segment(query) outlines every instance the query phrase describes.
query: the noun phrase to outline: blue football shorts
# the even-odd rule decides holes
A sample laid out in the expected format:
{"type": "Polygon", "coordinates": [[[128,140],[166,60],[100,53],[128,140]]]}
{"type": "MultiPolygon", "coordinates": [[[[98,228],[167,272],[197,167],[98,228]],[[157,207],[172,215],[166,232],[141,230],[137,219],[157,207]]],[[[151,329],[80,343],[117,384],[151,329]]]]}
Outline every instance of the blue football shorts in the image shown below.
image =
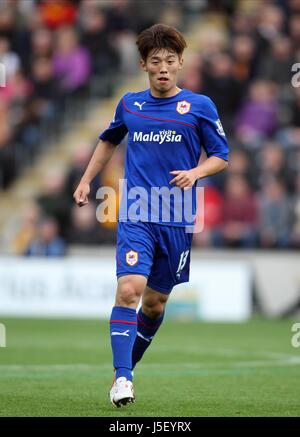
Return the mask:
{"type": "Polygon", "coordinates": [[[190,261],[190,256],[193,233],[185,233],[185,227],[162,225],[157,223],[145,222],[119,222],[118,226],[116,256],[117,276],[118,278],[125,275],[140,274],[148,278],[147,285],[152,288],[162,293],[169,294],[174,286],[181,283],[189,281],[190,261]]]}

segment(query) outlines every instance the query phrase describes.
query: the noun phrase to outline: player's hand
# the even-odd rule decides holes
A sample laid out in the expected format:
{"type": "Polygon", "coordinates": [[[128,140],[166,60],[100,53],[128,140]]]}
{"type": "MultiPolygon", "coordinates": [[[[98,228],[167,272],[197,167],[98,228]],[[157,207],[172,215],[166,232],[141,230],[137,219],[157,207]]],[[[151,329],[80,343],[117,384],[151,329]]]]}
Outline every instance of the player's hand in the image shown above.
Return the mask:
{"type": "Polygon", "coordinates": [[[90,192],[90,186],[88,183],[84,182],[80,182],[80,183],[77,188],[73,195],[73,197],[76,203],[79,207],[81,207],[85,205],[89,202],[88,197],[88,196],[90,192]]]}
{"type": "Polygon", "coordinates": [[[189,170],[174,170],[169,173],[175,176],[170,182],[170,184],[174,184],[180,188],[184,189],[188,189],[192,187],[197,179],[193,169],[189,170]]]}

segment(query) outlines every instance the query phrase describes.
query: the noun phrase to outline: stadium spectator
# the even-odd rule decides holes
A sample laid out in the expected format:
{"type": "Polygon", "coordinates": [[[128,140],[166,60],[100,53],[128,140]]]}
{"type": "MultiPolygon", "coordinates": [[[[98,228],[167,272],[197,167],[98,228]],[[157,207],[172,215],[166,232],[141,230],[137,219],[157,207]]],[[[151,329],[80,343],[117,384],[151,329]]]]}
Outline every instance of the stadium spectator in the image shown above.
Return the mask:
{"type": "Polygon", "coordinates": [[[295,180],[295,193],[293,197],[292,208],[292,225],[290,237],[291,239],[291,247],[295,248],[296,249],[300,249],[300,172],[299,172],[295,180]]]}
{"type": "MultiPolygon", "coordinates": [[[[15,161],[14,162],[13,149],[9,144],[12,137],[12,131],[10,123],[10,118],[9,109],[7,103],[0,98],[0,185],[4,188],[8,187],[14,178],[16,174],[15,161]]],[[[1,95],[1,89],[0,87],[0,97],[1,95]]]]}
{"type": "Polygon", "coordinates": [[[0,6],[0,35],[5,37],[9,39],[9,41],[12,41],[15,35],[15,19],[14,12],[13,8],[8,5],[7,3],[5,4],[2,3],[0,6]]]}
{"type": "Polygon", "coordinates": [[[68,0],[53,1],[51,0],[42,0],[39,6],[41,17],[45,26],[51,29],[56,29],[62,26],[67,25],[74,25],[77,17],[77,12],[78,8],[75,2],[68,0]]]}
{"type": "MultiPolygon", "coordinates": [[[[114,203],[115,199],[112,197],[111,199],[107,199],[106,205],[108,201],[112,204],[107,208],[111,208],[112,211],[116,210],[116,213],[118,213],[118,204],[120,199],[119,180],[123,179],[124,173],[123,167],[124,163],[124,148],[119,148],[113,155],[101,174],[101,182],[103,186],[108,186],[113,188],[116,194],[116,205],[112,203],[114,203]]],[[[117,226],[117,220],[111,221],[105,221],[102,225],[103,228],[109,230],[115,230],[117,226]]]]}
{"type": "Polygon", "coordinates": [[[37,203],[33,202],[28,205],[22,213],[22,220],[20,228],[16,234],[13,241],[13,245],[15,252],[20,255],[24,254],[31,243],[37,236],[37,232],[41,218],[41,210],[37,203]]]}
{"type": "Polygon", "coordinates": [[[224,203],[222,193],[218,189],[212,185],[204,186],[204,216],[201,218],[201,214],[203,211],[199,209],[197,211],[200,222],[201,224],[201,219],[203,220],[203,230],[195,234],[193,238],[193,244],[197,246],[204,247],[209,247],[213,245],[213,233],[218,233],[219,226],[222,224],[224,203]]]}
{"type": "Polygon", "coordinates": [[[233,63],[231,57],[225,53],[217,53],[210,58],[207,64],[207,68],[204,69],[203,86],[201,93],[209,96],[215,103],[219,111],[223,126],[226,132],[231,132],[233,117],[239,107],[242,97],[240,84],[233,76],[233,63]]]}
{"type": "Polygon", "coordinates": [[[287,248],[289,244],[289,235],[292,223],[292,205],[291,200],[288,196],[285,186],[279,179],[271,178],[264,183],[259,198],[259,241],[262,248],[287,248]]]}
{"type": "Polygon", "coordinates": [[[234,175],[238,175],[244,177],[250,185],[252,189],[258,186],[256,185],[257,179],[257,175],[251,161],[249,154],[244,150],[240,148],[232,150],[230,157],[230,162],[227,169],[227,176],[234,175]]]}
{"type": "Polygon", "coordinates": [[[44,215],[52,217],[57,221],[62,237],[66,237],[65,236],[69,227],[70,217],[71,199],[66,196],[65,191],[65,175],[60,171],[56,171],[54,170],[45,175],[42,194],[37,197],[36,201],[40,207],[44,215]]]}
{"type": "Polygon", "coordinates": [[[82,45],[88,49],[92,59],[92,71],[94,75],[105,74],[113,71],[117,71],[119,66],[119,54],[112,42],[112,36],[109,30],[106,16],[104,12],[94,6],[94,8],[85,10],[84,15],[80,18],[82,36],[81,39],[82,45]]]}
{"type": "Polygon", "coordinates": [[[20,66],[20,59],[17,53],[11,51],[10,46],[10,42],[8,38],[4,37],[0,37],[0,63],[4,65],[5,68],[6,80],[8,80],[19,70],[20,66]]]}
{"type": "Polygon", "coordinates": [[[253,39],[249,36],[244,34],[238,35],[234,36],[232,40],[232,57],[233,61],[232,70],[232,75],[235,80],[237,80],[241,87],[241,92],[245,93],[250,80],[253,79],[255,72],[255,45],[253,39]]]}
{"type": "Polygon", "coordinates": [[[280,36],[272,42],[270,53],[261,61],[260,67],[258,70],[258,76],[274,82],[280,85],[290,85],[291,75],[291,68],[295,61],[292,50],[291,40],[286,36],[280,36]]]}
{"type": "Polygon", "coordinates": [[[59,227],[57,221],[53,218],[47,217],[42,220],[39,226],[37,232],[37,237],[32,240],[29,244],[24,253],[25,256],[34,257],[32,256],[47,257],[60,257],[65,255],[66,251],[66,246],[64,241],[59,235],[59,227]]]}
{"type": "Polygon", "coordinates": [[[59,95],[54,77],[53,71],[53,67],[52,63],[50,59],[45,57],[39,57],[34,60],[32,66],[31,79],[33,87],[33,99],[36,116],[42,119],[46,119],[53,120],[55,117],[55,111],[58,107],[58,103],[59,95]]]}
{"type": "MultiPolygon", "coordinates": [[[[65,188],[66,195],[71,198],[74,191],[81,178],[85,168],[89,161],[92,154],[91,147],[87,146],[85,147],[83,146],[74,151],[72,162],[70,166],[66,175],[65,188]]],[[[92,195],[91,193],[92,198],[95,198],[99,180],[98,182],[95,178],[94,184],[92,187],[92,195]]]]}
{"type": "MultiPolygon", "coordinates": [[[[7,144],[11,137],[11,133],[9,117],[9,112],[7,103],[3,100],[0,99],[0,150],[5,148],[6,143],[7,144]]],[[[1,91],[1,87],[0,89],[0,98],[2,94],[1,91]]]]}
{"type": "Polygon", "coordinates": [[[78,245],[86,245],[95,246],[95,245],[111,243],[114,241],[115,236],[115,232],[104,228],[97,222],[96,217],[96,207],[95,203],[91,202],[83,208],[79,208],[74,205],[71,212],[71,224],[68,230],[67,235],[67,240],[69,244],[78,245]]]}
{"type": "Polygon", "coordinates": [[[194,92],[200,92],[203,88],[203,59],[201,55],[197,54],[189,57],[185,60],[185,69],[186,73],[182,79],[181,79],[180,83],[182,88],[187,88],[194,92]]]}
{"type": "Polygon", "coordinates": [[[270,50],[272,43],[279,37],[284,33],[284,25],[285,23],[283,10],[278,6],[274,4],[262,4],[261,8],[257,8],[256,15],[257,13],[257,24],[254,35],[256,43],[257,49],[257,55],[259,61],[267,56],[270,50]]]}
{"type": "Polygon", "coordinates": [[[38,28],[32,33],[31,38],[31,52],[32,58],[31,60],[37,57],[42,57],[51,58],[53,54],[53,48],[54,50],[53,43],[54,45],[53,37],[53,33],[49,30],[45,28],[38,28]]]}
{"type": "Polygon", "coordinates": [[[293,14],[290,16],[288,25],[289,29],[289,35],[291,39],[291,41],[295,51],[300,49],[300,12],[296,13],[298,14],[293,14]]]}
{"type": "Polygon", "coordinates": [[[83,46],[79,45],[77,32],[71,27],[63,27],[57,30],[55,52],[53,58],[54,75],[58,81],[58,88],[66,95],[70,95],[75,92],[81,90],[86,85],[91,73],[91,61],[89,53],[83,46]]]}
{"type": "Polygon", "coordinates": [[[237,113],[235,120],[235,132],[239,141],[243,144],[252,147],[258,146],[261,140],[270,137],[275,131],[278,125],[278,116],[277,97],[278,91],[277,87],[273,82],[261,80],[255,80],[250,85],[248,98],[237,113]]]}
{"type": "Polygon", "coordinates": [[[272,178],[279,179],[285,182],[286,186],[292,188],[292,180],[290,176],[290,170],[287,166],[287,164],[283,150],[280,144],[270,141],[265,142],[263,147],[258,153],[256,157],[257,168],[256,185],[256,190],[261,190],[265,184],[272,178]]]}
{"type": "Polygon", "coordinates": [[[212,233],[214,246],[219,247],[223,246],[244,248],[255,247],[257,236],[257,213],[257,202],[254,194],[251,190],[247,181],[243,176],[237,175],[230,175],[226,182],[225,189],[223,215],[223,219],[220,227],[212,233]]]}
{"type": "Polygon", "coordinates": [[[120,34],[120,36],[123,32],[127,32],[129,28],[130,29],[135,30],[134,27],[138,24],[136,24],[138,17],[138,9],[134,9],[134,3],[129,0],[112,0],[111,5],[107,10],[109,27],[110,32],[120,34]]]}
{"type": "Polygon", "coordinates": [[[294,93],[293,98],[289,106],[290,119],[288,125],[277,131],[276,136],[277,141],[286,149],[289,150],[294,149],[299,147],[300,141],[300,87],[294,89],[294,93]]]}
{"type": "Polygon", "coordinates": [[[253,39],[254,31],[257,25],[256,20],[255,11],[251,11],[250,8],[243,10],[237,7],[233,12],[228,18],[228,29],[230,33],[230,37],[233,38],[240,35],[247,35],[253,39]]]}

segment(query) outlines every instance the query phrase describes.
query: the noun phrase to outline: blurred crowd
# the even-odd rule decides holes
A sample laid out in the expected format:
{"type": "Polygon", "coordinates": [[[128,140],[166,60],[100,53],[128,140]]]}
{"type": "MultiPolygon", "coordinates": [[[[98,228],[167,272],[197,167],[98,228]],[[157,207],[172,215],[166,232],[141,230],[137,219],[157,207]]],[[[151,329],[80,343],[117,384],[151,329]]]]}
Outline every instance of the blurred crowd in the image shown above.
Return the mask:
{"type": "MultiPolygon", "coordinates": [[[[226,172],[200,182],[205,188],[205,231],[194,235],[194,245],[205,247],[264,248],[269,249],[300,249],[300,80],[292,79],[296,72],[293,66],[300,62],[300,0],[238,1],[187,1],[173,2],[171,23],[180,27],[186,16],[205,16],[195,38],[197,47],[190,48],[180,86],[208,95],[216,103],[230,146],[230,163],[226,172]]],[[[135,72],[137,64],[135,38],[139,31],[157,21],[160,2],[149,2],[125,0],[99,2],[90,0],[74,1],[60,0],[59,6],[52,1],[15,1],[4,2],[8,5],[0,13],[0,61],[7,58],[8,70],[8,86],[0,91],[0,164],[11,174],[7,167],[8,144],[21,144],[23,148],[35,148],[39,131],[36,127],[45,119],[50,120],[63,110],[66,100],[78,92],[80,96],[99,74],[130,74],[135,72]]],[[[74,154],[74,163],[67,174],[52,173],[46,176],[42,193],[24,212],[23,225],[14,241],[15,252],[30,255],[64,255],[69,245],[94,245],[115,243],[116,224],[99,224],[95,218],[97,203],[93,200],[82,209],[73,205],[72,194],[93,152],[93,146],[83,148],[74,154]]],[[[115,185],[117,180],[122,177],[125,148],[124,143],[118,149],[104,172],[93,181],[90,199],[96,199],[97,188],[102,185],[115,185]]]]}
{"type": "Polygon", "coordinates": [[[114,88],[118,83],[117,77],[136,73],[138,65],[135,47],[135,36],[143,28],[154,23],[153,12],[156,8],[142,7],[139,0],[0,0],[0,47],[1,81],[0,94],[0,188],[6,189],[23,170],[26,165],[31,165],[38,153],[54,141],[65,127],[70,128],[69,119],[74,120],[78,111],[81,119],[84,115],[84,103],[90,98],[112,95],[114,88]]]}
{"type": "Polygon", "coordinates": [[[295,72],[300,71],[300,0],[291,0],[286,2],[274,1],[258,2],[248,2],[248,8],[237,10],[226,16],[224,34],[224,20],[214,38],[203,33],[203,50],[190,61],[183,85],[195,91],[210,96],[217,105],[230,145],[230,162],[226,172],[204,181],[205,191],[205,231],[195,236],[194,243],[202,246],[252,248],[300,248],[300,77],[296,80],[295,72]]]}

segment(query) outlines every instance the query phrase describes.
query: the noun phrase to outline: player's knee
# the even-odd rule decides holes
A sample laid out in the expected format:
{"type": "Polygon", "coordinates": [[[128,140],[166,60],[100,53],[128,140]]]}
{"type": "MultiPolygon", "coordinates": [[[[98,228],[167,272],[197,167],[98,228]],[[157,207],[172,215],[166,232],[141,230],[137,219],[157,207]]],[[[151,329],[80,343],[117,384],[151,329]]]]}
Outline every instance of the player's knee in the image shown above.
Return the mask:
{"type": "Polygon", "coordinates": [[[159,301],[153,302],[154,301],[150,302],[149,301],[147,302],[143,302],[143,311],[146,315],[152,319],[157,319],[163,314],[165,307],[165,303],[159,301]]]}
{"type": "Polygon", "coordinates": [[[116,301],[116,305],[125,306],[130,306],[135,305],[137,306],[141,293],[140,291],[133,282],[133,281],[128,280],[130,281],[125,281],[121,284],[119,284],[117,292],[116,301]]]}

